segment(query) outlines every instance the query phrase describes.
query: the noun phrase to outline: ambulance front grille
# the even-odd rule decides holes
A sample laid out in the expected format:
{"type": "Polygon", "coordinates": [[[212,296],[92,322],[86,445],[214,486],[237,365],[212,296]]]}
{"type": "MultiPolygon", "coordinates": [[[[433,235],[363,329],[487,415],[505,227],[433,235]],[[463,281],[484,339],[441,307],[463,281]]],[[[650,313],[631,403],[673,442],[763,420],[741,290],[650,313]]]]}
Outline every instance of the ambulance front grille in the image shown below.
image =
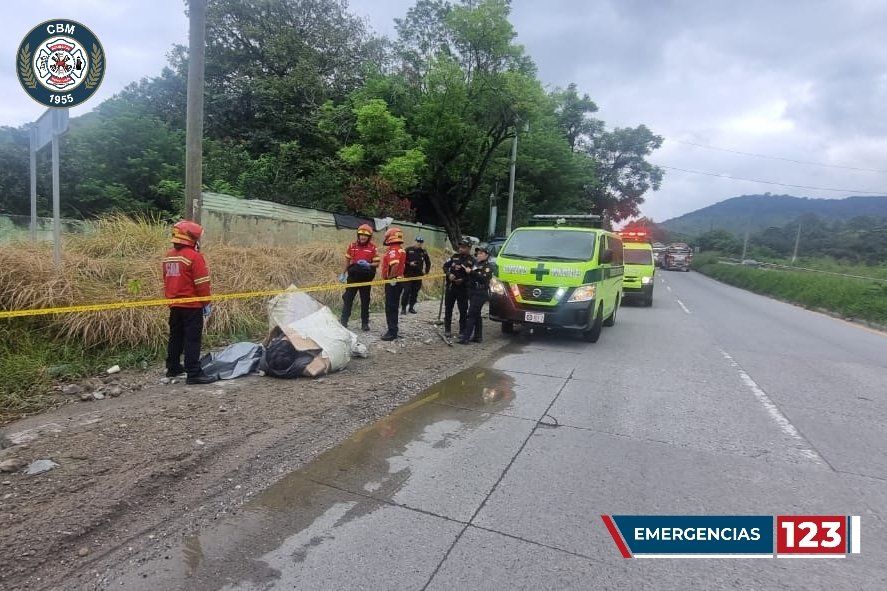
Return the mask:
{"type": "Polygon", "coordinates": [[[558,287],[531,286],[529,285],[518,285],[521,297],[525,301],[548,302],[552,300],[558,287]]]}

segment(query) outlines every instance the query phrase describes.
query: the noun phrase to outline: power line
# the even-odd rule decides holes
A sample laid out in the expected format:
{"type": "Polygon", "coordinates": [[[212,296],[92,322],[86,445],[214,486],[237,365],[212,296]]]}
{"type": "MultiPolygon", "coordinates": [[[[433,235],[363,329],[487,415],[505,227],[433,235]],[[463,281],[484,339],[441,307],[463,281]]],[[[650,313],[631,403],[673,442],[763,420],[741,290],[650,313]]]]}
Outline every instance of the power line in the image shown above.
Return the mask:
{"type": "Polygon", "coordinates": [[[853,189],[833,188],[791,184],[765,180],[740,177],[717,173],[687,169],[659,164],[656,164],[658,167],[687,173],[696,174],[731,180],[744,181],[793,188],[798,188],[812,190],[837,192],[855,194],[864,194],[884,196],[887,191],[878,192],[853,189]]]}
{"type": "Polygon", "coordinates": [[[857,167],[842,165],[830,164],[821,162],[801,160],[777,156],[747,152],[703,144],[681,140],[669,138],[665,140],[686,145],[717,151],[725,152],[747,156],[789,162],[799,164],[839,169],[887,174],[887,170],[857,167]]]}

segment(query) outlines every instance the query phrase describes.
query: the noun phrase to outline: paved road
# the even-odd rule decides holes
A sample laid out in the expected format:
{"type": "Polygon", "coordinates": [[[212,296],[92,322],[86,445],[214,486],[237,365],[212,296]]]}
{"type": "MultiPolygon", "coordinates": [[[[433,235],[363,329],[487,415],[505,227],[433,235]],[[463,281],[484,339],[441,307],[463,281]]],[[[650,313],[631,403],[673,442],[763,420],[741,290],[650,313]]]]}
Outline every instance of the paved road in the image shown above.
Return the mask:
{"type": "Polygon", "coordinates": [[[696,274],[659,273],[653,308],[623,307],[617,323],[594,346],[555,335],[517,339],[515,347],[489,366],[469,370],[436,387],[260,495],[244,513],[190,538],[167,560],[125,566],[108,578],[107,588],[150,589],[705,589],[887,589],[887,450],[887,336],[723,285],[696,274]],[[862,554],[841,560],[732,559],[622,560],[599,518],[601,513],[724,514],[853,514],[862,516],[862,554]]]}

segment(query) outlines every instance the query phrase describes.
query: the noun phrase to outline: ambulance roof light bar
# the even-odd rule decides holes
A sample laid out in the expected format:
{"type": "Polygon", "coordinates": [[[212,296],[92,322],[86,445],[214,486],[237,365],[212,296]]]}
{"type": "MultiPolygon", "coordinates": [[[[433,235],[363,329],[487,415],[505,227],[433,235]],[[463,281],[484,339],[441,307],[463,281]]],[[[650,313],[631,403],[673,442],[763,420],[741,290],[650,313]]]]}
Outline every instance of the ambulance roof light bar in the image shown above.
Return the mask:
{"type": "Polygon", "coordinates": [[[601,227],[602,216],[594,214],[565,214],[561,215],[555,214],[539,214],[532,216],[531,223],[538,224],[553,223],[556,227],[561,225],[601,227]]]}
{"type": "Polygon", "coordinates": [[[620,237],[626,242],[650,242],[649,235],[646,229],[642,229],[638,230],[624,230],[619,232],[620,237]]]}

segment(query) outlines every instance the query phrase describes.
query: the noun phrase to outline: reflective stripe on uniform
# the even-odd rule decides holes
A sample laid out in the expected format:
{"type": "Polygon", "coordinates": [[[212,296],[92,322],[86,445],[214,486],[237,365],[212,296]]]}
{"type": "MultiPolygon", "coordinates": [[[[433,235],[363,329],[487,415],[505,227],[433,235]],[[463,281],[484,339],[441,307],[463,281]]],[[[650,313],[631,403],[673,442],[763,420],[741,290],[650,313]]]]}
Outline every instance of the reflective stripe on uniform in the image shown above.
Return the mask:
{"type": "Polygon", "coordinates": [[[191,260],[183,256],[178,256],[174,257],[167,257],[163,259],[163,263],[172,262],[179,262],[189,266],[193,263],[191,260]]]}

